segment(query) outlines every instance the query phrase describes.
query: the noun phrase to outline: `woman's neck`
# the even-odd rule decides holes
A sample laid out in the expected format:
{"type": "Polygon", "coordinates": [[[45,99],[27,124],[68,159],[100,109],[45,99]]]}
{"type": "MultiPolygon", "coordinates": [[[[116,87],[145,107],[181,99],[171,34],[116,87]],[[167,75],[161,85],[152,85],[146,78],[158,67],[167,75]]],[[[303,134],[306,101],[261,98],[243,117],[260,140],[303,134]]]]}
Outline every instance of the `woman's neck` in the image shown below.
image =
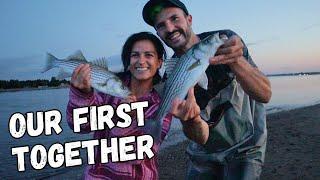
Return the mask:
{"type": "Polygon", "coordinates": [[[137,98],[141,97],[147,93],[152,89],[153,85],[152,79],[148,80],[146,80],[140,81],[134,78],[131,78],[130,85],[130,89],[133,94],[137,98]]]}

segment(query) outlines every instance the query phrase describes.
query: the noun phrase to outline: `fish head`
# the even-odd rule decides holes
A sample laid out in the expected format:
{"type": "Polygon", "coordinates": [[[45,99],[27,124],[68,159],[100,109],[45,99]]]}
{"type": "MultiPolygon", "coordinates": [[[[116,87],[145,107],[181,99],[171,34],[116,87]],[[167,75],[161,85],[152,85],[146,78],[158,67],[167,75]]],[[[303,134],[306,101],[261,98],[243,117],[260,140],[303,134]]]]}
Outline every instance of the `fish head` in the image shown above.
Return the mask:
{"type": "Polygon", "coordinates": [[[215,54],[217,50],[224,42],[219,36],[219,32],[214,34],[207,37],[201,41],[194,47],[193,52],[194,56],[198,58],[196,59],[208,60],[208,58],[213,57],[215,54]]]}

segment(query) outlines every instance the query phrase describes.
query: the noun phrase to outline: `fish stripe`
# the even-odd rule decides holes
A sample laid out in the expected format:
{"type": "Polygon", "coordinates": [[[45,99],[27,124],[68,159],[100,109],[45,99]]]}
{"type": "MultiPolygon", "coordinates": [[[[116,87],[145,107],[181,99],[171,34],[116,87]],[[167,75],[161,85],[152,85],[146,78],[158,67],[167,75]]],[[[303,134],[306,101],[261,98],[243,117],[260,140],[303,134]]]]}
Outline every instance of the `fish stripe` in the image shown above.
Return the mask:
{"type": "Polygon", "coordinates": [[[116,75],[104,68],[96,65],[89,62],[86,62],[75,59],[67,59],[69,60],[61,59],[54,59],[53,63],[53,67],[56,67],[61,69],[71,75],[76,67],[77,67],[81,64],[87,63],[90,64],[91,69],[91,73],[92,87],[97,88],[99,88],[97,90],[101,91],[108,94],[119,97],[123,97],[123,98],[129,95],[130,91],[127,87],[123,86],[122,82],[116,75]],[[99,85],[99,83],[102,83],[112,79],[114,79],[114,80],[104,86],[99,85]]]}
{"type": "MultiPolygon", "coordinates": [[[[211,37],[202,41],[198,44],[189,49],[187,53],[182,56],[178,61],[171,74],[165,83],[164,89],[164,93],[163,98],[156,116],[154,125],[153,130],[147,126],[150,129],[149,132],[154,133],[154,136],[159,138],[159,129],[158,127],[162,125],[164,116],[168,113],[171,107],[172,102],[175,97],[184,98],[186,97],[180,97],[187,95],[188,89],[198,82],[199,79],[209,65],[209,58],[214,55],[219,46],[223,44],[223,41],[219,39],[219,35],[215,34],[214,36],[208,36],[211,37]],[[195,63],[198,62],[197,61],[201,62],[197,67],[195,63]]],[[[145,130],[148,131],[148,129],[145,130]]]]}

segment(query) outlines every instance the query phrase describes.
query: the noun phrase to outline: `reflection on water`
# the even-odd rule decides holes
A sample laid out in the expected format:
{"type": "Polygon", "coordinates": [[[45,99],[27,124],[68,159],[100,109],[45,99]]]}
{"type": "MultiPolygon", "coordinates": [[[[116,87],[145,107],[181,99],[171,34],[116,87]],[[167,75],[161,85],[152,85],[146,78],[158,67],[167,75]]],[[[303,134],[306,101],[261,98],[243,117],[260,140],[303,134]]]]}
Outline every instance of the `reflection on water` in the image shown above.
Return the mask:
{"type": "Polygon", "coordinates": [[[271,82],[272,88],[272,96],[271,100],[267,105],[267,109],[287,109],[299,107],[313,104],[320,103],[320,98],[319,94],[320,90],[320,75],[313,75],[309,76],[287,76],[271,77],[269,78],[271,82]]]}
{"type": "Polygon", "coordinates": [[[25,162],[26,172],[17,172],[17,161],[16,156],[11,156],[11,148],[16,147],[29,146],[30,150],[34,145],[39,144],[44,145],[47,149],[53,144],[57,142],[61,144],[65,142],[77,141],[84,139],[90,139],[92,135],[75,134],[68,126],[65,119],[65,111],[68,99],[68,89],[53,89],[49,90],[24,91],[0,93],[0,104],[1,108],[0,117],[1,120],[0,125],[0,130],[1,134],[0,145],[1,152],[0,157],[2,164],[0,167],[0,179],[16,179],[20,178],[22,179],[40,177],[45,177],[68,170],[70,168],[61,168],[55,169],[46,167],[42,170],[33,170],[30,164],[30,153],[26,153],[25,158],[25,162]],[[8,128],[8,123],[10,116],[16,112],[26,113],[27,112],[46,111],[52,109],[58,109],[62,115],[62,119],[60,125],[63,130],[58,136],[54,133],[49,136],[41,135],[37,137],[30,137],[26,135],[19,139],[14,139],[10,134],[8,128]]]}
{"type": "MultiPolygon", "coordinates": [[[[68,89],[54,89],[50,90],[46,90],[24,91],[0,93],[0,104],[1,108],[0,113],[0,130],[1,134],[0,143],[0,157],[2,164],[0,167],[0,178],[8,179],[46,177],[72,169],[70,168],[61,168],[55,169],[47,167],[45,169],[38,171],[33,170],[30,164],[29,155],[26,155],[26,171],[17,173],[17,163],[16,156],[11,156],[11,148],[14,147],[27,146],[32,147],[36,144],[41,144],[47,147],[47,148],[54,143],[58,142],[60,143],[81,140],[92,138],[90,134],[84,135],[74,133],[68,126],[65,119],[65,111],[68,99],[68,89]],[[31,138],[27,135],[20,139],[15,139],[10,136],[8,129],[8,121],[11,115],[16,112],[26,113],[27,112],[33,112],[52,109],[59,109],[62,114],[62,120],[61,125],[63,132],[59,135],[43,136],[31,138]]],[[[320,91],[320,75],[314,75],[312,76],[294,76],[270,77],[273,95],[271,100],[267,107],[270,112],[318,103],[320,103],[320,97],[318,94],[320,91]]],[[[172,126],[169,136],[164,143],[164,147],[183,140],[184,136],[181,132],[179,121],[175,121],[172,126]]],[[[86,155],[86,152],[81,152],[82,155],[86,155]]],[[[81,158],[85,161],[86,158],[81,158]]]]}

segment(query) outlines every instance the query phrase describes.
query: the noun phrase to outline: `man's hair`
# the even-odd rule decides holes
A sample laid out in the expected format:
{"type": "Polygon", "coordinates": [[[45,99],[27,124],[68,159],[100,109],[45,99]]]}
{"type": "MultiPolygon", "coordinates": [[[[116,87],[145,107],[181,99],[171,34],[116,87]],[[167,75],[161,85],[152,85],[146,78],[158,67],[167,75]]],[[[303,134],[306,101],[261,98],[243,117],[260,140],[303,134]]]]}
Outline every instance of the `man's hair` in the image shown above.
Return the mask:
{"type": "MultiPolygon", "coordinates": [[[[136,42],[144,40],[148,40],[154,45],[158,58],[164,60],[166,57],[166,52],[164,47],[161,41],[153,34],[149,32],[141,32],[133,34],[126,40],[126,41],[124,45],[123,46],[121,56],[124,69],[124,72],[128,71],[128,67],[130,64],[130,60],[132,49],[134,45],[136,42]]],[[[153,78],[153,82],[154,84],[158,83],[161,79],[159,73],[156,73],[155,77],[153,78]]]]}

